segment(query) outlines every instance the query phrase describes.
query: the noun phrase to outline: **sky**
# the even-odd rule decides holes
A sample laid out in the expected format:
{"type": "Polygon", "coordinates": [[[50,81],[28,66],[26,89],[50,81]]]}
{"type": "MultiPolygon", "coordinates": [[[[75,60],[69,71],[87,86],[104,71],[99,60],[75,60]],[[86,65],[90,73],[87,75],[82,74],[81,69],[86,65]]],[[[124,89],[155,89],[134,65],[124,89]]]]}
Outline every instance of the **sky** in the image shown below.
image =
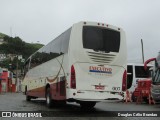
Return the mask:
{"type": "Polygon", "coordinates": [[[128,62],[142,62],[141,38],[143,40],[145,61],[150,58],[156,57],[159,51],[160,37],[160,0],[0,0],[0,32],[8,35],[12,37],[19,36],[23,41],[31,43],[35,43],[40,42],[38,43],[46,44],[52,40],[70,27],[75,23],[82,21],[89,21],[105,23],[120,27],[125,31],[127,43],[128,58],[128,62]]]}

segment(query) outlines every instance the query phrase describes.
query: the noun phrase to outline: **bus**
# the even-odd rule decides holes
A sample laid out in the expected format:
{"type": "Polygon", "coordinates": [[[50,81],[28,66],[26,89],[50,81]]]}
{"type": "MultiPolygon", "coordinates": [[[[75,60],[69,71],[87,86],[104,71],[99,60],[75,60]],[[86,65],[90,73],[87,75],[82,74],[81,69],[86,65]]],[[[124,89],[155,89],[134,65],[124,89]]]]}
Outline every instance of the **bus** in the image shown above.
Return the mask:
{"type": "Polygon", "coordinates": [[[74,102],[79,103],[82,108],[93,108],[97,102],[115,100],[122,100],[123,98],[120,93],[126,89],[127,63],[127,54],[125,33],[122,28],[117,27],[110,25],[102,23],[90,22],[80,22],[75,24],[56,38],[33,54],[26,60],[25,65],[24,75],[25,75],[23,83],[24,91],[26,95],[26,100],[29,101],[35,98],[46,98],[46,103],[49,108],[57,102],[74,102]]]}
{"type": "Polygon", "coordinates": [[[154,61],[154,66],[152,70],[151,77],[152,75],[152,79],[150,80],[152,80],[151,89],[151,95],[153,98],[155,102],[160,102],[160,53],[159,51],[157,58],[152,58],[147,60],[144,65],[145,69],[148,65],[147,64],[152,61],[154,61]]]}
{"type": "Polygon", "coordinates": [[[128,63],[127,66],[127,88],[132,97],[131,96],[132,101],[136,101],[136,99],[134,95],[135,88],[137,87],[139,79],[140,80],[146,80],[144,79],[149,78],[151,77],[150,73],[150,69],[154,66],[150,64],[145,68],[147,69],[144,69],[144,64],[136,63],[128,63]]]}

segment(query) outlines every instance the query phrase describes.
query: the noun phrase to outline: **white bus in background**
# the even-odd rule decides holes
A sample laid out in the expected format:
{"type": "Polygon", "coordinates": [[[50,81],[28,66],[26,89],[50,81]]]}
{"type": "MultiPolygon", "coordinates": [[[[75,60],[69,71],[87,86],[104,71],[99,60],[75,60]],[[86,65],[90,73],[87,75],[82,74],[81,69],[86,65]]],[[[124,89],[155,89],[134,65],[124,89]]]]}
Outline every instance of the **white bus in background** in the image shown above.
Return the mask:
{"type": "Polygon", "coordinates": [[[127,69],[126,40],[124,31],[120,28],[110,25],[102,23],[90,22],[80,22],[75,24],[52,41],[48,44],[40,49],[28,58],[25,65],[25,77],[23,82],[24,90],[26,96],[26,100],[30,100],[33,98],[46,98],[46,102],[48,107],[50,107],[57,102],[75,102],[79,103],[83,107],[90,108],[94,107],[97,102],[108,100],[121,100],[124,98],[119,94],[126,89],[126,78],[127,74],[126,69],[127,69]]]}
{"type": "Polygon", "coordinates": [[[132,100],[135,101],[135,99],[133,95],[133,93],[138,84],[138,80],[143,80],[147,78],[151,77],[150,72],[150,68],[154,66],[153,65],[149,65],[147,66],[147,70],[144,69],[144,64],[132,63],[128,63],[127,66],[127,88],[131,94],[132,96],[132,100]]]}

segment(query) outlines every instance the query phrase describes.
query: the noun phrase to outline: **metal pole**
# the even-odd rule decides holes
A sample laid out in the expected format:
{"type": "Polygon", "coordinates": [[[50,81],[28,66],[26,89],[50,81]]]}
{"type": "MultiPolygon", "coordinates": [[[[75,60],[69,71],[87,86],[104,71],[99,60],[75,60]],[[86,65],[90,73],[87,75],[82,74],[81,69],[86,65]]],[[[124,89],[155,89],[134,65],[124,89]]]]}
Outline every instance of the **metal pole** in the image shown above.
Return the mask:
{"type": "Polygon", "coordinates": [[[144,64],[144,55],[143,44],[143,40],[141,39],[142,52],[142,58],[144,64]]]}
{"type": "Polygon", "coordinates": [[[17,88],[17,92],[19,90],[18,87],[19,84],[17,83],[19,82],[18,79],[18,57],[17,55],[16,66],[16,84],[15,84],[17,88]]]}

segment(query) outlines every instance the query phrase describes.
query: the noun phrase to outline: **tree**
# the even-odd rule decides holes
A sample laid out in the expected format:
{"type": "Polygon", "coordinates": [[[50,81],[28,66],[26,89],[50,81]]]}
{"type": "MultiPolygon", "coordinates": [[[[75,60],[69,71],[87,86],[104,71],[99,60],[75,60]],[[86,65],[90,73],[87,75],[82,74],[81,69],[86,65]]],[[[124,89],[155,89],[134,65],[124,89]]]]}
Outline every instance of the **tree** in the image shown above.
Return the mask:
{"type": "Polygon", "coordinates": [[[1,53],[6,54],[12,54],[21,55],[26,59],[32,54],[37,51],[37,50],[43,46],[42,44],[37,44],[25,43],[24,40],[23,42],[21,38],[17,37],[14,38],[6,36],[4,38],[5,43],[1,44],[0,47],[0,53],[3,54],[1,53]]]}
{"type": "MultiPolygon", "coordinates": [[[[4,36],[3,38],[5,42],[4,43],[0,45],[0,54],[14,54],[15,56],[18,55],[22,55],[25,60],[32,54],[37,51],[37,50],[43,46],[42,44],[33,44],[24,42],[21,38],[17,37],[13,38],[14,37],[4,36]]],[[[12,62],[11,59],[8,58],[3,61],[0,62],[0,66],[6,68],[12,69],[12,70],[16,69],[17,58],[18,57],[15,57],[12,62]]],[[[19,59],[18,61],[19,67],[18,69],[20,69],[20,65],[22,68],[22,63],[19,59]]]]}

